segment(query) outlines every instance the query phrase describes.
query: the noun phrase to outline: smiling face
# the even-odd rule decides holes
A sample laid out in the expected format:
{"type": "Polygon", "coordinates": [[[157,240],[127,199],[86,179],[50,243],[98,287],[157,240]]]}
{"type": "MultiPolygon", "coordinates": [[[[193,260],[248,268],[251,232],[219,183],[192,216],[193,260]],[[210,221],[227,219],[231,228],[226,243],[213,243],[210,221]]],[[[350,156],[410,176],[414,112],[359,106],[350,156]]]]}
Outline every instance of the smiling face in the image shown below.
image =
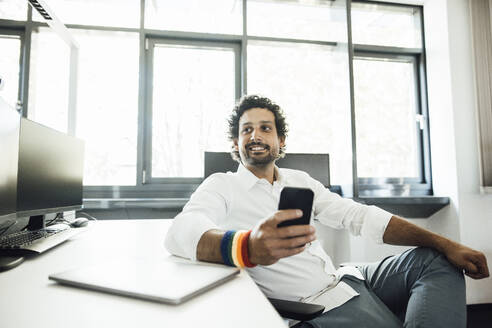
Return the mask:
{"type": "Polygon", "coordinates": [[[234,139],[234,148],[239,151],[241,162],[246,166],[266,166],[274,162],[279,156],[280,147],[284,147],[285,137],[278,137],[277,130],[275,124],[275,116],[270,110],[263,108],[252,108],[245,111],[239,120],[239,134],[237,139],[234,139]]]}

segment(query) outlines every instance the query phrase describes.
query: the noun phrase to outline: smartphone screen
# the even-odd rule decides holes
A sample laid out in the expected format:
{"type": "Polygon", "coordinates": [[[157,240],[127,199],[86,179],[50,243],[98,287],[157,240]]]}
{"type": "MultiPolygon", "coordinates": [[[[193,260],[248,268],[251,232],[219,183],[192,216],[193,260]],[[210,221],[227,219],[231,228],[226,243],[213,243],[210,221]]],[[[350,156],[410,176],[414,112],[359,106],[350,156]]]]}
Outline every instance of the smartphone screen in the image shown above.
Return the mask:
{"type": "Polygon", "coordinates": [[[313,191],[310,189],[304,188],[284,187],[281,192],[279,205],[278,208],[279,210],[292,209],[299,209],[303,211],[303,216],[299,218],[290,220],[284,221],[278,224],[278,227],[281,227],[293,225],[305,225],[310,224],[310,220],[311,214],[314,195],[313,191]]]}

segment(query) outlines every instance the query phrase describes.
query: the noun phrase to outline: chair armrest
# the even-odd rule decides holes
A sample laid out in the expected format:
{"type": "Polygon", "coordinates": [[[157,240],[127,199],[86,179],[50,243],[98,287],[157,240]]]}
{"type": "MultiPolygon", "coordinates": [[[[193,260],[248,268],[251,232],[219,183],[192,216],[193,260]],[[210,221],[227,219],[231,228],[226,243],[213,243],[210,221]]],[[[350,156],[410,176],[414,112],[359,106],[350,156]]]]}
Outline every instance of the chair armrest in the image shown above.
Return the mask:
{"type": "Polygon", "coordinates": [[[307,321],[313,319],[319,315],[324,311],[325,307],[321,305],[315,304],[306,303],[294,301],[280,300],[281,299],[267,298],[276,310],[282,317],[302,321],[307,321]]]}

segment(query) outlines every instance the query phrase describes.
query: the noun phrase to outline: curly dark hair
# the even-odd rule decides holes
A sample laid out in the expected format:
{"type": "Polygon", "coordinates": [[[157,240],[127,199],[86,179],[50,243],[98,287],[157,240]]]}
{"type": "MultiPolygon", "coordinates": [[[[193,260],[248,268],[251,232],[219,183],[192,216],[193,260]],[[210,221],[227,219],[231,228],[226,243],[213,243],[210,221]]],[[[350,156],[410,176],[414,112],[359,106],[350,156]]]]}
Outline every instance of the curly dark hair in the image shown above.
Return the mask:
{"type": "MultiPolygon", "coordinates": [[[[257,95],[245,95],[237,102],[228,120],[229,127],[228,136],[229,140],[233,141],[233,140],[238,138],[239,134],[239,121],[244,112],[253,108],[263,108],[269,110],[274,114],[277,133],[279,137],[287,137],[288,131],[288,125],[282,109],[278,105],[268,98],[257,95]]],[[[231,155],[233,159],[240,162],[239,152],[232,147],[231,155]]],[[[279,156],[280,158],[285,156],[285,150],[282,146],[279,151],[279,156]]]]}

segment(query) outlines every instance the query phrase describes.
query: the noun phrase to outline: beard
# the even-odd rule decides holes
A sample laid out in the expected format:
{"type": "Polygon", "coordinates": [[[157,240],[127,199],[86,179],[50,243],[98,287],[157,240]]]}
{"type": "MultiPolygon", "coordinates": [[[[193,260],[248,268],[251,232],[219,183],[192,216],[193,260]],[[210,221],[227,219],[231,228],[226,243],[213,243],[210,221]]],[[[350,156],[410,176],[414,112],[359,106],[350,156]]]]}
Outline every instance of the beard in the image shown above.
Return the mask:
{"type": "Polygon", "coordinates": [[[245,145],[241,152],[241,157],[243,161],[247,164],[254,166],[265,166],[277,160],[279,156],[278,149],[273,149],[269,145],[261,143],[256,142],[252,142],[245,145]],[[255,146],[259,146],[264,148],[265,150],[261,152],[251,150],[250,148],[255,146]]]}

